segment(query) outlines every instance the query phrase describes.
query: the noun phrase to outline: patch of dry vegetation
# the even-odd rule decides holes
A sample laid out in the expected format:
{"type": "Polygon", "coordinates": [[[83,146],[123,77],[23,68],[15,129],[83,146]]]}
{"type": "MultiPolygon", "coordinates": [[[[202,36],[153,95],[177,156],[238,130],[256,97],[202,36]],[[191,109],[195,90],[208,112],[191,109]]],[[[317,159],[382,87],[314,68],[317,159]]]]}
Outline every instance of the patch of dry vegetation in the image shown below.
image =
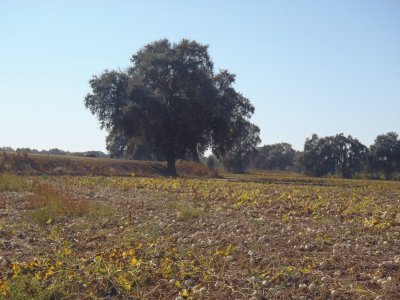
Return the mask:
{"type": "MultiPolygon", "coordinates": [[[[73,156],[32,154],[18,152],[12,153],[2,152],[0,155],[0,173],[4,172],[22,175],[55,175],[59,176],[63,175],[76,176],[133,176],[144,177],[167,176],[167,171],[166,164],[161,162],[124,160],[105,158],[100,158],[73,156]]],[[[199,163],[184,161],[179,161],[177,165],[178,174],[187,177],[215,177],[219,174],[215,171],[199,163]]]]}
{"type": "Polygon", "coordinates": [[[22,177],[14,175],[15,174],[0,174],[0,192],[7,192],[5,191],[12,192],[16,192],[28,190],[29,188],[26,183],[26,182],[22,177]]]}
{"type": "Polygon", "coordinates": [[[75,217],[79,217],[89,213],[90,211],[90,207],[88,201],[78,195],[74,194],[68,183],[60,186],[55,186],[48,182],[43,182],[39,180],[35,180],[31,189],[32,195],[28,196],[29,206],[33,211],[27,216],[41,224],[50,224],[58,218],[64,217],[68,218],[75,217]]]}
{"type": "MultiPolygon", "coordinates": [[[[327,179],[309,182],[307,178],[293,178],[284,174],[284,181],[271,175],[264,178],[265,182],[251,182],[252,178],[244,178],[245,182],[224,180],[145,178],[87,177],[35,179],[24,178],[31,183],[29,192],[4,190],[0,195],[5,204],[0,209],[0,298],[11,299],[41,298],[46,299],[106,298],[127,299],[254,299],[398,299],[400,286],[400,184],[396,182],[327,179]],[[26,217],[33,212],[52,205],[60,202],[53,222],[37,222],[26,217]],[[84,205],[75,214],[75,206],[80,200],[84,205]],[[95,213],[91,210],[94,204],[102,208],[95,213]],[[65,213],[58,215],[60,206],[65,213]]],[[[262,181],[262,174],[257,174],[258,181],[262,181]]]]}

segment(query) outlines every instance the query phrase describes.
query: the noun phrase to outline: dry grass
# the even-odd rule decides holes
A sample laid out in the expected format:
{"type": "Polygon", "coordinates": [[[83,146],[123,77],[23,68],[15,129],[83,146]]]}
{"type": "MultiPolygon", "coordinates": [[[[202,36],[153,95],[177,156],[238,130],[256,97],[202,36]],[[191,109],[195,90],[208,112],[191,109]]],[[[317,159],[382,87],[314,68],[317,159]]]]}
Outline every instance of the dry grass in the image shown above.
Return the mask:
{"type": "Polygon", "coordinates": [[[6,192],[4,191],[15,192],[24,191],[29,189],[27,182],[22,177],[14,175],[15,174],[0,174],[0,192],[6,192]]]}
{"type": "Polygon", "coordinates": [[[48,182],[42,182],[39,180],[35,180],[31,189],[32,193],[28,198],[30,208],[35,210],[28,215],[33,219],[39,223],[44,224],[49,224],[58,218],[63,217],[79,217],[89,213],[90,211],[90,207],[87,200],[74,193],[69,184],[65,184],[62,186],[55,186],[48,182]]]}
{"type": "Polygon", "coordinates": [[[209,168],[206,166],[200,163],[193,162],[187,161],[181,161],[177,163],[177,168],[178,174],[183,176],[186,177],[201,177],[203,178],[218,177],[218,173],[216,170],[209,168]]]}
{"type": "MultiPolygon", "coordinates": [[[[59,176],[63,175],[82,176],[130,176],[145,177],[168,176],[167,172],[166,163],[159,162],[143,161],[121,160],[105,158],[97,158],[73,156],[35,154],[11,153],[4,152],[0,154],[0,173],[5,172],[23,175],[55,175],[59,176]]],[[[217,172],[201,164],[197,163],[183,161],[176,164],[178,174],[187,177],[217,177],[217,172]]]]}

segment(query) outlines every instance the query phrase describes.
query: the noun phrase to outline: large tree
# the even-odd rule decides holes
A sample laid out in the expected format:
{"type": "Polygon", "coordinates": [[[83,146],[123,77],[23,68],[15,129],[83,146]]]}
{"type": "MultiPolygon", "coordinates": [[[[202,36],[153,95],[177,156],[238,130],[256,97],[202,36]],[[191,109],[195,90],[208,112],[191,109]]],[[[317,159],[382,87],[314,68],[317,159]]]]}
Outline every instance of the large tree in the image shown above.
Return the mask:
{"type": "Polygon", "coordinates": [[[166,158],[170,175],[176,175],[175,161],[191,155],[194,160],[198,160],[198,155],[210,147],[218,154],[224,153],[233,145],[234,139],[230,134],[234,125],[247,120],[255,110],[250,101],[244,97],[233,88],[235,76],[226,71],[222,71],[218,74],[214,74],[213,63],[208,53],[208,46],[202,45],[194,41],[184,40],[172,45],[168,40],[164,39],[147,45],[133,55],[131,60],[132,66],[126,71],[106,71],[98,76],[94,76],[90,83],[92,90],[85,98],[85,104],[99,119],[102,127],[111,132],[119,132],[128,139],[134,138],[138,143],[151,145],[156,155],[160,155],[166,158]]]}

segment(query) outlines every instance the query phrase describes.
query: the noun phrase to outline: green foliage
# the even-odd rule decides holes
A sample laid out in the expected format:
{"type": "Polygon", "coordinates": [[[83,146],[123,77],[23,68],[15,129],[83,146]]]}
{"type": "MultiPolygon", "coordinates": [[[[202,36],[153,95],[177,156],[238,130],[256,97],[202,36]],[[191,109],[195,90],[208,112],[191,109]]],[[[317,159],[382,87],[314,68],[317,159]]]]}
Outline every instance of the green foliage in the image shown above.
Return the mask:
{"type": "Polygon", "coordinates": [[[355,139],[350,136],[346,137],[342,134],[320,138],[314,133],[311,138],[306,140],[302,157],[302,164],[307,175],[316,176],[324,176],[329,174],[334,175],[338,175],[345,178],[351,178],[357,173],[361,171],[366,162],[367,158],[368,149],[356,139],[355,139]]]}
{"type": "Polygon", "coordinates": [[[180,221],[184,221],[186,220],[199,218],[200,216],[204,215],[204,211],[198,208],[194,208],[190,206],[185,206],[183,205],[178,207],[178,220],[180,221]]]}
{"type": "Polygon", "coordinates": [[[184,221],[192,219],[196,219],[205,214],[204,210],[199,208],[193,207],[184,203],[175,203],[175,202],[167,205],[167,207],[175,209],[177,212],[177,219],[180,221],[184,221]]]}
{"type": "Polygon", "coordinates": [[[286,170],[294,165],[295,151],[290,144],[286,143],[277,143],[279,144],[268,145],[258,148],[252,160],[252,164],[253,168],[259,169],[270,170],[286,170]]]}
{"type": "Polygon", "coordinates": [[[112,158],[120,158],[138,160],[144,160],[149,161],[162,160],[163,157],[157,153],[152,145],[143,143],[140,139],[133,138],[129,138],[121,131],[111,130],[106,138],[106,148],[112,158]]]}
{"type": "MultiPolygon", "coordinates": [[[[214,76],[213,63],[208,53],[208,46],[202,45],[194,41],[185,40],[173,45],[165,39],[147,45],[131,57],[132,66],[126,72],[106,71],[90,80],[92,92],[85,97],[85,104],[98,118],[102,127],[113,133],[121,134],[127,138],[122,144],[129,142],[133,137],[135,145],[148,145],[154,154],[161,155],[167,159],[170,175],[176,175],[175,163],[176,159],[183,159],[190,153],[197,161],[199,152],[204,152],[210,145],[217,153],[224,154],[238,135],[231,136],[234,126],[249,118],[255,109],[246,98],[232,88],[236,77],[225,70],[214,76]]],[[[120,153],[121,145],[116,148],[120,153]]]]}
{"type": "Polygon", "coordinates": [[[239,122],[230,133],[232,137],[233,142],[229,151],[222,155],[222,159],[224,167],[228,170],[237,173],[244,173],[246,169],[249,165],[252,157],[256,151],[256,147],[260,142],[259,134],[260,130],[258,127],[249,122],[245,121],[243,122],[239,122]]]}
{"type": "Polygon", "coordinates": [[[346,178],[350,178],[391,179],[396,180],[396,172],[400,172],[400,141],[396,132],[390,132],[389,133],[377,136],[374,143],[369,150],[356,139],[349,136],[347,137],[342,134],[321,138],[314,134],[306,140],[304,147],[304,151],[300,156],[300,163],[302,167],[307,175],[316,176],[337,175],[346,178]]]}
{"type": "Polygon", "coordinates": [[[391,179],[395,172],[400,172],[400,141],[398,138],[398,134],[394,132],[389,132],[389,133],[377,136],[374,143],[370,148],[370,168],[372,172],[383,172],[386,179],[391,179]]]}
{"type": "Polygon", "coordinates": [[[0,177],[0,192],[8,191],[17,192],[21,191],[25,191],[29,189],[29,186],[24,178],[11,174],[1,174],[0,177]]]}

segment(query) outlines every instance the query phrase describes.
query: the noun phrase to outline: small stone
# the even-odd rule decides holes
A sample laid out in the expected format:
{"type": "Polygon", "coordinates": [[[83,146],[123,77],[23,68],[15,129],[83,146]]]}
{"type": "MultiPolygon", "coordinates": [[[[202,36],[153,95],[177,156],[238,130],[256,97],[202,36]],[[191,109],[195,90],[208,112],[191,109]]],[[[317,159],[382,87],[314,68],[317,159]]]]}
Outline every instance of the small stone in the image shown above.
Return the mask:
{"type": "Polygon", "coordinates": [[[160,279],[158,282],[159,285],[162,286],[166,286],[168,283],[169,282],[165,279],[160,279]]]}
{"type": "Polygon", "coordinates": [[[337,290],[332,290],[331,293],[332,298],[336,298],[335,297],[339,296],[340,292],[337,290]]]}
{"type": "Polygon", "coordinates": [[[299,289],[303,289],[307,288],[307,285],[303,283],[300,283],[299,285],[299,289]]]}
{"type": "Polygon", "coordinates": [[[381,283],[382,287],[383,290],[387,291],[391,289],[393,285],[392,277],[390,277],[388,278],[381,283]]]}
{"type": "Polygon", "coordinates": [[[368,280],[370,278],[367,274],[363,273],[359,273],[361,274],[357,274],[356,277],[357,280],[360,281],[368,280]]]}
{"type": "Polygon", "coordinates": [[[267,240],[267,236],[263,235],[265,236],[261,236],[258,240],[259,243],[263,243],[267,240]]]}
{"type": "Polygon", "coordinates": [[[386,261],[382,263],[378,266],[385,269],[397,269],[399,267],[395,262],[391,261],[386,261]]]}
{"type": "Polygon", "coordinates": [[[233,261],[234,260],[234,256],[232,255],[230,255],[226,257],[226,260],[229,261],[233,261]]]}
{"type": "Polygon", "coordinates": [[[338,270],[334,272],[334,276],[341,276],[342,275],[342,271],[340,270],[338,270]]]}
{"type": "Polygon", "coordinates": [[[253,298],[260,299],[264,296],[263,295],[261,291],[254,291],[252,295],[253,298]]]}
{"type": "Polygon", "coordinates": [[[311,293],[312,291],[312,293],[316,291],[317,287],[313,282],[312,284],[310,284],[308,288],[311,293]]]}
{"type": "Polygon", "coordinates": [[[184,284],[186,287],[190,287],[194,285],[195,283],[195,281],[194,280],[189,278],[189,279],[186,280],[185,279],[184,284]]]}
{"type": "Polygon", "coordinates": [[[378,278],[376,282],[379,284],[382,284],[385,280],[381,278],[379,278],[379,280],[378,278]]]}
{"type": "Polygon", "coordinates": [[[256,283],[257,279],[255,276],[252,276],[252,278],[251,276],[249,280],[251,284],[252,282],[253,284],[256,283]]]}
{"type": "Polygon", "coordinates": [[[206,291],[205,287],[201,287],[200,289],[193,289],[193,295],[196,296],[200,296],[204,295],[205,291],[206,291]]]}
{"type": "Polygon", "coordinates": [[[321,282],[326,283],[330,282],[331,280],[332,279],[328,276],[325,276],[321,278],[321,282]]]}
{"type": "Polygon", "coordinates": [[[328,268],[328,263],[324,261],[320,263],[319,266],[320,269],[323,270],[328,268]]]}

